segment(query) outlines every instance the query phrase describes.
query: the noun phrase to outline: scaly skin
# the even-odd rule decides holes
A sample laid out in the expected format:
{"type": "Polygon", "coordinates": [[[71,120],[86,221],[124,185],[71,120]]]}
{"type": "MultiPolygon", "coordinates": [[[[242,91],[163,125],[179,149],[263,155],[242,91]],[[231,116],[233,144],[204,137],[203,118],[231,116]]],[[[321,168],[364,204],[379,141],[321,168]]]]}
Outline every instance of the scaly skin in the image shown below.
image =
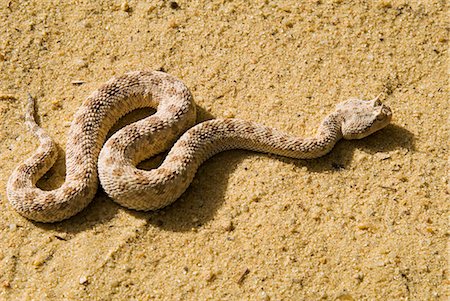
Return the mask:
{"type": "Polygon", "coordinates": [[[112,79],[86,99],[75,114],[68,136],[66,151],[66,180],[60,188],[50,191],[44,191],[34,186],[40,177],[51,168],[57,157],[56,145],[34,119],[34,101],[30,96],[25,117],[27,126],[40,139],[40,146],[33,156],[21,163],[13,172],[7,184],[8,199],[18,212],[29,219],[44,222],[53,222],[66,219],[76,214],[89,204],[96,192],[99,178],[103,188],[112,199],[124,206],[138,210],[152,210],[164,207],[173,202],[187,189],[200,165],[214,154],[231,149],[245,149],[302,159],[316,158],[328,153],[339,139],[360,139],[386,126],[390,122],[392,115],[390,109],[377,100],[366,101],[354,99],[338,104],[335,111],[326,117],[320,126],[316,137],[298,138],[252,122],[235,119],[216,119],[207,121],[192,127],[195,121],[195,106],[188,88],[179,80],[162,72],[136,71],[112,79]],[[158,110],[155,114],[119,130],[105,143],[107,133],[120,117],[133,110],[141,107],[152,107],[158,110]],[[143,160],[168,149],[173,145],[163,163],[158,168],[148,171],[137,169],[136,165],[143,160]]]}

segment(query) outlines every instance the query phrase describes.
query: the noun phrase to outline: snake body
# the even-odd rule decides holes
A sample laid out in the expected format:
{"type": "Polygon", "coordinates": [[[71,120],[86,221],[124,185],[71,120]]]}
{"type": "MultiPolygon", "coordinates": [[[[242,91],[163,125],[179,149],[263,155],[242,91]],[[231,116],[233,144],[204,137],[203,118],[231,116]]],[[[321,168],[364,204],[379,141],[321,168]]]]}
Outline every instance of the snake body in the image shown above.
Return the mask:
{"type": "Polygon", "coordinates": [[[34,120],[34,100],[29,98],[25,116],[25,124],[40,141],[40,146],[32,156],[16,167],[7,184],[7,193],[9,201],[18,212],[29,219],[42,222],[52,222],[64,220],[76,214],[87,206],[94,197],[100,180],[102,187],[113,200],[126,207],[138,210],[155,210],[174,202],[189,186],[199,166],[214,154],[231,149],[245,149],[302,159],[316,158],[328,153],[339,139],[360,139],[384,127],[390,122],[392,114],[389,108],[377,100],[367,101],[354,99],[338,104],[335,111],[326,117],[320,125],[316,136],[309,138],[298,138],[275,129],[251,122],[237,119],[213,119],[194,126],[196,116],[195,108],[190,91],[181,81],[166,73],[154,71],[135,71],[113,78],[89,96],[75,113],[68,135],[66,150],[66,179],[62,186],[52,191],[44,191],[36,187],[36,183],[51,167],[57,159],[56,144],[34,120]],[[108,132],[120,117],[133,110],[144,107],[151,107],[157,110],[155,114],[125,127],[114,134],[105,142],[108,132]],[[173,145],[160,167],[148,171],[139,169],[135,166],[143,160],[169,149],[173,145]]]}

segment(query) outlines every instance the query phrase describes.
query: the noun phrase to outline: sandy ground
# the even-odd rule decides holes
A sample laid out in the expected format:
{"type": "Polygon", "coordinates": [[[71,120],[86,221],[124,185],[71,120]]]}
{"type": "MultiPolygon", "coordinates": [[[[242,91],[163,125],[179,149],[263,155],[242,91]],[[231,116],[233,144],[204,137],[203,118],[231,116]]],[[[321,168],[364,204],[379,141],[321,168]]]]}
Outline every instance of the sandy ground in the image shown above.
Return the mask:
{"type": "Polygon", "coordinates": [[[443,1],[304,1],[219,1],[77,1],[69,5],[55,1],[0,1],[0,300],[446,300],[449,285],[447,263],[449,189],[447,171],[449,131],[448,74],[448,12],[443,1]],[[341,141],[328,156],[306,162],[243,151],[231,151],[216,156],[203,164],[190,188],[176,203],[158,212],[142,213],[121,208],[100,191],[88,209],[66,221],[49,225],[31,222],[18,215],[7,202],[5,184],[13,168],[37,148],[37,142],[23,125],[23,106],[27,91],[37,97],[40,122],[61,146],[61,158],[39,184],[43,189],[57,188],[64,180],[64,145],[70,120],[83,99],[112,76],[132,70],[162,69],[182,79],[190,88],[201,112],[198,120],[219,116],[234,116],[263,123],[301,136],[312,135],[323,117],[332,110],[335,104],[350,97],[373,98],[379,94],[395,113],[392,126],[362,141],[341,141]]]}

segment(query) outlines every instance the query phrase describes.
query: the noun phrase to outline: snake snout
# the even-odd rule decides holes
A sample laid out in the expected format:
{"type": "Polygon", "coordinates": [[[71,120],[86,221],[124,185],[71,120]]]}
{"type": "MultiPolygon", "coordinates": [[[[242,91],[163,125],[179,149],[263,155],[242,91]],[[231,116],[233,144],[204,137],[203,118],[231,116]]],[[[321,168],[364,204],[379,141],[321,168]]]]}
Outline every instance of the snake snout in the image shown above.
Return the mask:
{"type": "Polygon", "coordinates": [[[387,106],[383,104],[382,104],[380,108],[377,113],[376,119],[379,121],[387,120],[385,121],[388,123],[389,123],[392,117],[392,113],[391,109],[387,106]]]}

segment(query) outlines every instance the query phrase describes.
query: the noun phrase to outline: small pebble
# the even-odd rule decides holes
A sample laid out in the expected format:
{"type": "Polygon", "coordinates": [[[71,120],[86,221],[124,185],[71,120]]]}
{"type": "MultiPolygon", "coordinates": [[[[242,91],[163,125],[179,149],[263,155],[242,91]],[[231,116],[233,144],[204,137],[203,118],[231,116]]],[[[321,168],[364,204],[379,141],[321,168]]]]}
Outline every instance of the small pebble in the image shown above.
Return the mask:
{"type": "Polygon", "coordinates": [[[237,281],[238,284],[244,283],[243,282],[248,274],[250,273],[250,270],[247,268],[246,267],[240,275],[239,279],[237,281]]]}
{"type": "Polygon", "coordinates": [[[261,291],[260,295],[261,299],[262,300],[266,301],[270,300],[270,298],[265,291],[261,291]]]}
{"type": "Polygon", "coordinates": [[[224,117],[227,118],[234,118],[235,116],[235,114],[230,110],[226,110],[224,113],[224,117]]]}
{"type": "Polygon", "coordinates": [[[52,110],[62,109],[61,108],[63,107],[61,101],[57,100],[53,100],[55,101],[52,101],[52,110]]]}
{"type": "Polygon", "coordinates": [[[67,234],[63,233],[61,234],[52,236],[58,240],[63,241],[67,241],[68,237],[67,234]]]}
{"type": "Polygon", "coordinates": [[[208,272],[210,273],[207,273],[206,277],[206,281],[209,282],[210,282],[214,281],[217,277],[218,276],[214,273],[212,272],[208,272]]]}
{"type": "Polygon", "coordinates": [[[258,195],[255,194],[250,197],[250,201],[251,203],[255,202],[259,202],[261,199],[262,198],[258,195]]]}
{"type": "Polygon", "coordinates": [[[378,267],[382,267],[386,265],[385,262],[381,261],[377,261],[373,264],[378,267]]]}
{"type": "Polygon", "coordinates": [[[84,20],[80,22],[80,26],[83,28],[92,28],[92,24],[88,21],[86,20],[84,20]]]}
{"type": "Polygon", "coordinates": [[[175,29],[176,28],[180,25],[179,24],[176,19],[172,19],[170,20],[169,20],[168,24],[169,28],[175,29]]]}
{"type": "Polygon", "coordinates": [[[392,157],[388,154],[386,154],[384,153],[379,152],[375,154],[375,157],[379,160],[381,160],[379,161],[389,159],[392,157]]]}
{"type": "Polygon", "coordinates": [[[38,259],[33,261],[33,265],[36,267],[42,266],[44,263],[44,259],[38,259]]]}
{"type": "Polygon", "coordinates": [[[435,232],[434,228],[430,227],[427,227],[425,228],[428,233],[434,234],[435,232]]]}
{"type": "Polygon", "coordinates": [[[224,222],[222,227],[223,227],[224,230],[228,232],[233,231],[235,228],[232,221],[230,220],[228,220],[224,222]]]}
{"type": "Polygon", "coordinates": [[[87,67],[87,63],[84,59],[80,58],[77,58],[73,60],[74,65],[80,69],[84,67],[87,67]]]}
{"type": "Polygon", "coordinates": [[[76,85],[81,85],[85,83],[85,81],[79,80],[75,80],[71,81],[71,84],[76,85]]]}
{"type": "Polygon", "coordinates": [[[131,12],[131,8],[128,2],[129,1],[124,1],[121,5],[121,10],[128,13],[129,12],[131,12]]]}
{"type": "Polygon", "coordinates": [[[17,224],[11,223],[13,224],[9,224],[9,227],[10,231],[15,231],[17,228],[17,224]]]}
{"type": "Polygon", "coordinates": [[[360,272],[361,273],[358,273],[355,275],[354,276],[355,279],[361,282],[362,282],[364,278],[364,274],[360,272]]]}
{"type": "Polygon", "coordinates": [[[364,223],[362,224],[360,224],[356,227],[361,230],[365,230],[369,229],[369,225],[364,223]]]}
{"type": "Polygon", "coordinates": [[[177,2],[173,1],[171,1],[170,4],[170,8],[173,9],[178,9],[179,8],[179,4],[177,2]]]}
{"type": "Polygon", "coordinates": [[[88,280],[86,276],[81,276],[79,279],[79,283],[84,285],[85,284],[89,283],[88,282],[88,280]]]}
{"type": "Polygon", "coordinates": [[[2,286],[5,288],[10,288],[11,286],[10,282],[6,280],[2,282],[2,286]]]}
{"type": "MultiPolygon", "coordinates": [[[[116,288],[120,286],[121,282],[117,280],[116,280],[111,283],[111,287],[116,288]]],[[[84,283],[79,283],[82,284],[84,283]]]]}

